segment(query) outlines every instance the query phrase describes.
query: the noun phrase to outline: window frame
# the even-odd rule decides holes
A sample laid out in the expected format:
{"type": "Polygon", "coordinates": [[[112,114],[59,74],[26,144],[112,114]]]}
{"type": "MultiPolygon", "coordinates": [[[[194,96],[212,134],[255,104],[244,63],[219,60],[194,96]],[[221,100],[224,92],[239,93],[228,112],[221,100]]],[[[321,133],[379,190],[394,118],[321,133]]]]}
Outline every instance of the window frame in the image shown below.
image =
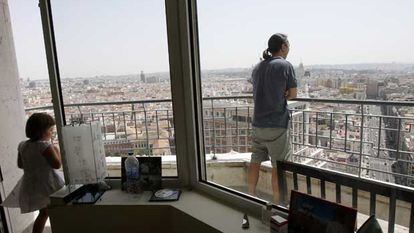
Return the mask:
{"type": "MultiPolygon", "coordinates": [[[[245,212],[259,216],[265,201],[235,190],[207,181],[203,127],[203,110],[202,105],[199,44],[198,36],[197,5],[197,0],[165,0],[166,21],[169,59],[172,100],[175,128],[183,130],[175,130],[176,156],[178,178],[163,178],[163,185],[167,187],[176,187],[193,189],[199,192],[212,196],[237,208],[242,208],[245,212]]],[[[61,130],[65,122],[64,110],[56,48],[50,0],[39,0],[47,61],[51,91],[58,135],[58,139],[62,138],[61,130]]],[[[62,149],[63,168],[67,185],[70,181],[67,173],[66,156],[62,149]]],[[[280,211],[287,211],[284,207],[276,206],[280,211]]],[[[60,148],[63,148],[63,140],[59,140],[60,148]]]]}
{"type": "MultiPolygon", "coordinates": [[[[185,137],[192,139],[187,141],[188,152],[186,155],[186,162],[189,166],[189,172],[187,173],[191,188],[214,197],[222,201],[244,210],[257,216],[260,216],[262,207],[267,202],[238,191],[207,181],[206,176],[206,167],[203,129],[203,105],[202,107],[200,60],[198,32],[197,7],[197,0],[176,0],[172,1],[166,0],[166,5],[169,5],[166,15],[171,14],[167,19],[168,22],[179,28],[181,38],[170,38],[184,51],[181,55],[181,64],[191,64],[189,65],[182,65],[181,69],[184,69],[182,79],[182,85],[186,87],[183,94],[185,99],[186,112],[190,116],[186,120],[186,128],[188,133],[185,137]]],[[[279,211],[287,212],[286,207],[274,206],[279,211]]],[[[168,30],[168,33],[174,34],[173,31],[168,30]]],[[[171,70],[176,68],[171,64],[171,70]]]]}
{"type": "MultiPolygon", "coordinates": [[[[62,129],[66,124],[66,122],[63,98],[61,82],[56,45],[55,35],[53,21],[51,2],[50,0],[39,0],[39,5],[41,17],[44,41],[45,46],[46,56],[51,92],[54,113],[55,115],[57,134],[59,141],[59,147],[61,148],[62,166],[66,185],[70,183],[70,178],[68,172],[67,160],[64,148],[64,143],[62,139],[62,129]]],[[[179,182],[178,165],[177,163],[177,176],[169,177],[162,177],[163,185],[167,186],[176,186],[179,182]]],[[[121,177],[106,177],[109,179],[121,179],[121,177]]],[[[176,162],[178,163],[178,157],[176,162]]],[[[174,103],[172,103],[173,107],[174,103]]],[[[175,122],[175,115],[174,120],[175,122]]]]}
{"type": "MultiPolygon", "coordinates": [[[[0,206],[0,220],[1,218],[0,224],[2,227],[4,231],[4,233],[9,233],[11,229],[9,229],[9,228],[11,221],[9,214],[6,214],[6,207],[0,206]]],[[[0,166],[0,205],[3,203],[5,195],[5,190],[3,184],[3,174],[0,166]]],[[[8,212],[8,209],[7,210],[8,212]]]]}

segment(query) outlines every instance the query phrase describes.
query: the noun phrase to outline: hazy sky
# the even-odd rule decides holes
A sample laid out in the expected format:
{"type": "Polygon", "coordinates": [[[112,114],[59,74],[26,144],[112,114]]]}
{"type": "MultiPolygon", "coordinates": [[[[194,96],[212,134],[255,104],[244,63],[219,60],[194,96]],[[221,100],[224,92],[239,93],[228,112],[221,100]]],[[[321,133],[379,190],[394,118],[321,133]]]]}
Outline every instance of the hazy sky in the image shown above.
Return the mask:
{"type": "MultiPolygon", "coordinates": [[[[302,61],[305,65],[384,62],[414,62],[414,17],[412,13],[414,1],[410,0],[311,0],[291,0],[287,1],[253,0],[198,0],[198,7],[200,47],[202,69],[211,69],[241,67],[249,67],[256,63],[266,45],[268,37],[275,32],[288,33],[291,44],[291,53],[288,59],[295,65],[302,61]]],[[[146,72],[169,71],[165,16],[164,0],[118,0],[52,0],[53,11],[60,69],[62,77],[85,77],[109,74],[113,75],[146,72]]],[[[47,77],[47,71],[39,9],[35,0],[9,0],[20,76],[26,78],[39,79],[47,77]]]]}

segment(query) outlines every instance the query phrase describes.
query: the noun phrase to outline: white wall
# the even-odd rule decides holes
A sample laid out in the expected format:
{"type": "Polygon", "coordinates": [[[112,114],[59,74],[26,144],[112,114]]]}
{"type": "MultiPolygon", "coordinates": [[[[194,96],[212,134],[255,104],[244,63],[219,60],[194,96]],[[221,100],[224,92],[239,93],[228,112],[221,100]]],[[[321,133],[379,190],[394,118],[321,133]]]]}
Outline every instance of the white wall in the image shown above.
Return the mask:
{"type": "MultiPolygon", "coordinates": [[[[3,173],[4,180],[3,185],[5,194],[2,191],[2,196],[10,192],[22,174],[21,170],[17,168],[17,146],[20,141],[25,139],[24,130],[25,119],[23,103],[20,89],[14,44],[12,33],[9,10],[7,0],[0,0],[0,163],[3,173]]],[[[19,209],[5,209],[7,215],[9,215],[9,225],[15,233],[21,232],[33,219],[33,214],[29,214],[21,215],[19,209]]]]}

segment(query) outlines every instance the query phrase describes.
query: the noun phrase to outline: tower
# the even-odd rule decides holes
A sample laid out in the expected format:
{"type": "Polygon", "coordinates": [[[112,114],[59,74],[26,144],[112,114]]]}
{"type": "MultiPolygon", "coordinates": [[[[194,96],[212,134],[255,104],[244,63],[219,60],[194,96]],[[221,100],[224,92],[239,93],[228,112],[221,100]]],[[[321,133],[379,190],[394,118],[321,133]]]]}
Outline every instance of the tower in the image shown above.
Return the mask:
{"type": "Polygon", "coordinates": [[[145,83],[146,81],[145,75],[143,71],[141,71],[140,78],[141,82],[145,83]]]}
{"type": "Polygon", "coordinates": [[[306,86],[306,82],[307,83],[304,79],[305,71],[303,63],[301,62],[297,68],[295,70],[296,78],[298,82],[298,87],[301,87],[306,86]]]}
{"type": "Polygon", "coordinates": [[[298,78],[303,78],[305,74],[305,71],[303,63],[301,62],[298,67],[297,69],[297,73],[296,74],[298,78]]]}

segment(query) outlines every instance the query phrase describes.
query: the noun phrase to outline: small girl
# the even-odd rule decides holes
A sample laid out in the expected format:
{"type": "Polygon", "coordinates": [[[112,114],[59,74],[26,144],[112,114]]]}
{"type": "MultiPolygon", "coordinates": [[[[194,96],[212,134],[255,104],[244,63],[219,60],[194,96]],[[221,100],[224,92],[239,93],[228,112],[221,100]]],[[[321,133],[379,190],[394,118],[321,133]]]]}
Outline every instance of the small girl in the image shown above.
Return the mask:
{"type": "Polygon", "coordinates": [[[52,136],[55,123],[54,119],[50,115],[43,113],[34,113],[29,118],[26,124],[25,132],[29,140],[21,142],[18,146],[18,159],[17,161],[18,167],[24,170],[24,174],[5,201],[2,206],[16,208],[20,207],[22,213],[27,213],[39,210],[39,214],[34,222],[33,233],[42,233],[48,217],[47,206],[49,203],[49,196],[64,186],[64,182],[54,169],[59,169],[61,166],[61,157],[59,149],[51,143],[52,136]]]}

